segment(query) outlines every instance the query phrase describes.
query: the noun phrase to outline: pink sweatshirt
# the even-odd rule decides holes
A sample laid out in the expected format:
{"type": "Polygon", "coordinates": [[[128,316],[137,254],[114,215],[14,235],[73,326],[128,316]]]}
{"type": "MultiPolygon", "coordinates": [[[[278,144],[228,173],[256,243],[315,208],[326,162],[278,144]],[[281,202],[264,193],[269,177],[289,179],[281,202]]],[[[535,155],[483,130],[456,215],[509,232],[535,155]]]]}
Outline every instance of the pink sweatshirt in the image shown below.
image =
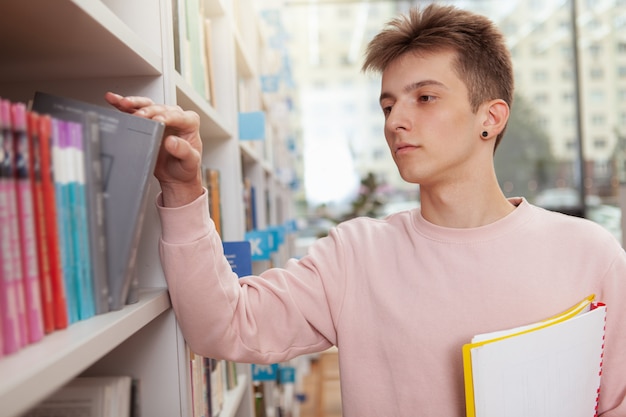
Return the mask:
{"type": "Polygon", "coordinates": [[[531,323],[559,313],[591,293],[607,304],[606,342],[599,412],[603,417],[625,417],[626,410],[626,256],[619,243],[596,223],[543,210],[517,198],[518,209],[491,225],[469,229],[443,228],[425,221],[418,209],[401,212],[385,219],[359,218],[341,224],[312,246],[308,255],[299,260],[289,260],[284,268],[268,270],[261,275],[237,279],[222,253],[222,245],[208,214],[206,195],[181,208],[159,208],[162,225],[161,256],[173,306],[185,338],[193,350],[206,356],[255,363],[277,363],[304,353],[318,352],[336,344],[339,353],[343,410],[346,417],[388,416],[461,417],[465,415],[461,348],[473,335],[531,323]]]}

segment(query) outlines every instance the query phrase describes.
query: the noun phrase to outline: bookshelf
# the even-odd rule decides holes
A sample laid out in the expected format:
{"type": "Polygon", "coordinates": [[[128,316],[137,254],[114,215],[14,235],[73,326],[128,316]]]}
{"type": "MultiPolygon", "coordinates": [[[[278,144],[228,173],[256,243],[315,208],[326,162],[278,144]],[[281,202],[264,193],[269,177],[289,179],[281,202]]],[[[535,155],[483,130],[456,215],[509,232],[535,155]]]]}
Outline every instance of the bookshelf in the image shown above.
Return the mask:
{"type": "MultiPolygon", "coordinates": [[[[204,145],[203,164],[220,170],[224,240],[242,240],[244,236],[243,178],[248,175],[267,197],[258,203],[263,206],[263,226],[285,222],[291,214],[289,189],[278,177],[272,149],[281,146],[281,137],[270,134],[263,143],[247,144],[238,140],[237,114],[241,107],[238,84],[244,82],[248,109],[270,112],[258,80],[263,49],[262,34],[251,11],[252,0],[196,0],[211,23],[210,49],[213,55],[212,68],[214,94],[209,101],[175,66],[177,36],[174,21],[180,3],[187,0],[34,0],[29,2],[5,2],[0,9],[0,97],[19,102],[28,102],[37,90],[103,105],[105,91],[147,96],[158,102],[179,105],[200,114],[204,145]]],[[[80,375],[131,375],[140,381],[140,407],[142,414],[192,417],[191,386],[185,343],[172,311],[158,255],[159,221],[153,204],[148,205],[138,253],[137,272],[141,288],[139,301],[120,310],[99,315],[46,335],[44,339],[0,359],[0,417],[20,416],[73,378],[80,375]]],[[[238,364],[238,386],[227,392],[221,417],[252,417],[254,412],[250,365],[238,364]]],[[[149,191],[152,202],[158,191],[158,184],[153,179],[149,191]]]]}
{"type": "Polygon", "coordinates": [[[0,378],[0,402],[2,406],[2,415],[13,415],[29,406],[33,398],[42,399],[53,392],[59,385],[66,382],[116,348],[167,310],[170,306],[166,291],[162,289],[142,291],[140,302],[130,305],[125,309],[96,316],[91,319],[75,323],[65,331],[57,331],[46,336],[45,341],[34,344],[0,361],[0,374],[11,378],[0,378]]]}

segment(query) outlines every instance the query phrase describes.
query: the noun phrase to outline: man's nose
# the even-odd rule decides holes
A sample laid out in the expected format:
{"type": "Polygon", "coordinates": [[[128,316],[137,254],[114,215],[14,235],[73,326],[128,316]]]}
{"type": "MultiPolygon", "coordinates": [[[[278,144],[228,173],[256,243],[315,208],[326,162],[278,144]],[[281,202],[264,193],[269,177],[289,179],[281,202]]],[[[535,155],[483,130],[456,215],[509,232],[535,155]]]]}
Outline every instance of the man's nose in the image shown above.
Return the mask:
{"type": "Polygon", "coordinates": [[[400,129],[406,130],[410,130],[412,126],[412,123],[405,105],[401,103],[396,103],[392,108],[389,113],[386,121],[386,125],[388,129],[392,131],[396,131],[400,129]]]}

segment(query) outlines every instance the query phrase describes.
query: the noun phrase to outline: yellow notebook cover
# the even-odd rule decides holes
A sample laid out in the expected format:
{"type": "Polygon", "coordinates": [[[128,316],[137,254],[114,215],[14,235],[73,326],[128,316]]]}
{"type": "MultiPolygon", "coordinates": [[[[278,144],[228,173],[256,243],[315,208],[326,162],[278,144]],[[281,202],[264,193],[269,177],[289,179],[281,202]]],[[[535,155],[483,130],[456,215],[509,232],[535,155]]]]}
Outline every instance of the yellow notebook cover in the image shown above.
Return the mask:
{"type": "Polygon", "coordinates": [[[601,374],[606,308],[602,303],[595,303],[593,293],[565,311],[543,321],[511,329],[478,335],[462,348],[465,384],[466,408],[466,417],[542,417],[593,417],[596,412],[601,374]]]}

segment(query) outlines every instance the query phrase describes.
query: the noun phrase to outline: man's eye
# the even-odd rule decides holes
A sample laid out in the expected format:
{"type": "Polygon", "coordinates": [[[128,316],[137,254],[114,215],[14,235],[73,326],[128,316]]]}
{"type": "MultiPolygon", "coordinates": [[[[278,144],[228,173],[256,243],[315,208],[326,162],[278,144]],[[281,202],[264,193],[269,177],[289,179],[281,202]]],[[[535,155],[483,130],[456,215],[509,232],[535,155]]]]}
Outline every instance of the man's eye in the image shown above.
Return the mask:
{"type": "Polygon", "coordinates": [[[430,102],[435,100],[435,98],[434,96],[426,95],[422,95],[417,99],[421,102],[430,102]]]}
{"type": "Polygon", "coordinates": [[[386,116],[390,114],[392,107],[390,106],[384,106],[386,107],[382,107],[383,114],[386,116]]]}

